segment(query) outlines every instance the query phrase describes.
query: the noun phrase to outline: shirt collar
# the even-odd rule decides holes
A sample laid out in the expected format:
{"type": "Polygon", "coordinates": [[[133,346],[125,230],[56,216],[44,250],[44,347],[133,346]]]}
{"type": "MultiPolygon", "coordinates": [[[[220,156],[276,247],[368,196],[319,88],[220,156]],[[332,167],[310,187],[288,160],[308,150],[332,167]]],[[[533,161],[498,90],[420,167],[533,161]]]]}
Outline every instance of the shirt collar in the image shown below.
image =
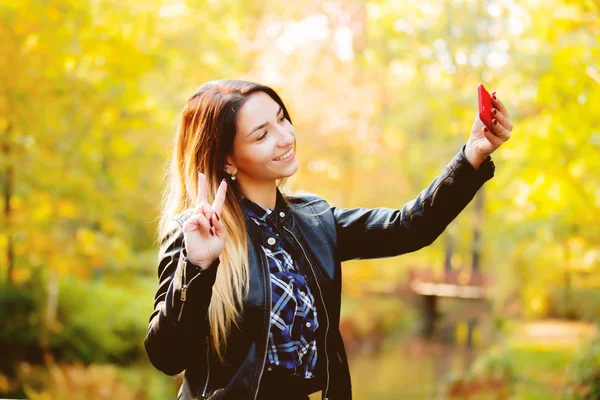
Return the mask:
{"type": "Polygon", "coordinates": [[[249,216],[266,222],[268,216],[274,211],[279,210],[286,210],[286,204],[280,191],[277,188],[276,201],[276,205],[274,209],[265,208],[259,205],[242,195],[240,195],[239,200],[240,206],[245,213],[249,216]]]}
{"type": "Polygon", "coordinates": [[[264,221],[266,221],[267,216],[273,211],[263,207],[242,196],[241,195],[240,204],[242,209],[248,216],[264,221]]]}

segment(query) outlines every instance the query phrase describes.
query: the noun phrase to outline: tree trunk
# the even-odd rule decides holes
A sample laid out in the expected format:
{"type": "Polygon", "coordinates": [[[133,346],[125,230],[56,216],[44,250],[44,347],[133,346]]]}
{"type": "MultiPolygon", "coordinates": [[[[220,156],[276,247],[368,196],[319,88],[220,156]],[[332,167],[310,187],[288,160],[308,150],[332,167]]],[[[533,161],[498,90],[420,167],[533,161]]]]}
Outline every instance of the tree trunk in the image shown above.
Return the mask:
{"type": "Polygon", "coordinates": [[[448,272],[452,270],[452,259],[454,252],[455,245],[454,240],[454,239],[451,233],[447,231],[445,234],[445,244],[444,265],[444,269],[447,273],[448,272]]]}
{"type": "Polygon", "coordinates": [[[43,326],[42,324],[42,332],[40,342],[41,348],[45,351],[49,348],[51,333],[54,331],[54,327],[56,320],[58,305],[59,283],[58,274],[55,270],[50,270],[49,275],[47,290],[46,313],[43,326]]]}
{"type": "Polygon", "coordinates": [[[14,271],[14,251],[12,225],[12,207],[11,198],[13,197],[14,179],[14,170],[11,159],[11,150],[10,143],[12,136],[12,127],[10,121],[6,130],[5,141],[2,142],[2,151],[4,155],[4,159],[7,160],[7,165],[4,180],[5,181],[3,194],[4,202],[4,219],[6,228],[7,242],[6,252],[7,270],[7,284],[12,286],[14,271]]]}
{"type": "Polygon", "coordinates": [[[481,263],[481,231],[483,219],[484,203],[484,188],[481,188],[475,197],[475,215],[473,227],[473,234],[472,257],[472,272],[480,271],[481,263]]]}

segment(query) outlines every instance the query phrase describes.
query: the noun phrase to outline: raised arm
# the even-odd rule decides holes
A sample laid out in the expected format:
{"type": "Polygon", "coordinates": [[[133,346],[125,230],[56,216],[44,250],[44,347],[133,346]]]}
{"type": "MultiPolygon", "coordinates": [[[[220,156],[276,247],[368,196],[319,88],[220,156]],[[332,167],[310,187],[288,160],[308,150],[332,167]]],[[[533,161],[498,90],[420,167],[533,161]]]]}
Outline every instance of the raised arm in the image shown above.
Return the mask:
{"type": "Polygon", "coordinates": [[[477,171],[466,159],[463,148],[436,179],[413,200],[405,204],[401,209],[379,208],[368,209],[364,208],[343,209],[333,208],[333,212],[337,230],[338,242],[338,256],[340,260],[377,258],[394,256],[418,250],[432,243],[444,230],[447,226],[466,206],[472,199],[478,190],[494,173],[494,165],[490,158],[483,162],[477,171]]]}
{"type": "Polygon", "coordinates": [[[222,212],[227,186],[224,180],[220,185],[212,205],[206,202],[206,177],[200,173],[199,177],[198,203],[195,209],[172,221],[161,241],[158,268],[159,286],[154,299],[154,311],[151,316],[145,340],[145,347],[151,362],[157,369],[169,375],[175,375],[186,369],[193,342],[203,341],[209,330],[207,314],[212,295],[212,288],[215,281],[220,256],[227,238],[226,228],[218,216],[222,212]]]}
{"type": "Polygon", "coordinates": [[[333,209],[338,241],[338,258],[342,261],[352,259],[387,257],[415,251],[432,243],[444,230],[447,226],[468,204],[482,185],[494,175],[495,168],[490,156],[493,152],[509,139],[513,126],[505,106],[496,96],[496,92],[492,92],[492,124],[489,129],[476,117],[467,143],[435,180],[413,200],[404,205],[400,210],[383,208],[367,209],[363,208],[349,209],[333,209]]]}
{"type": "Polygon", "coordinates": [[[178,221],[173,221],[160,246],[158,270],[159,286],[154,298],[154,311],[150,318],[147,332],[144,343],[150,361],[157,369],[169,375],[174,375],[183,371],[188,366],[187,357],[190,353],[191,344],[202,340],[208,331],[207,312],[212,294],[212,286],[215,280],[219,259],[215,260],[213,264],[204,271],[190,262],[185,260],[186,252],[183,245],[184,239],[182,227],[178,221]],[[183,286],[187,288],[182,291],[183,286]]]}

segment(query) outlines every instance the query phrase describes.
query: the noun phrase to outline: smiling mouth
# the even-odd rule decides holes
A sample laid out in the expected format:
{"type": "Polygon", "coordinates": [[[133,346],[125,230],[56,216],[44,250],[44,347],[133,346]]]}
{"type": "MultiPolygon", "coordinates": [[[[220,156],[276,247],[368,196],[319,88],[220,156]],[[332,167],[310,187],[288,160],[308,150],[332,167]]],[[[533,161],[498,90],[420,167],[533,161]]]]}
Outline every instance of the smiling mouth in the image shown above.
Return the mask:
{"type": "Polygon", "coordinates": [[[294,154],[294,152],[293,148],[291,149],[283,155],[279,157],[274,159],[274,161],[282,161],[289,158],[290,157],[294,154]]]}

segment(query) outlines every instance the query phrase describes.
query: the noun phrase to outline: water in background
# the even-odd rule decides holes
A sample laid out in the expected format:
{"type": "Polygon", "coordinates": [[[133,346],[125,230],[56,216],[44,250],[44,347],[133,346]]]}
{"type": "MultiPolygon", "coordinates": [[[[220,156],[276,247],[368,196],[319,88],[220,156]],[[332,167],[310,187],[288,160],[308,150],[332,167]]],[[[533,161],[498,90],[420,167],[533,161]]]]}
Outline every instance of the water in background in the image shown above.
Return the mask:
{"type": "MultiPolygon", "coordinates": [[[[420,338],[409,338],[397,336],[386,337],[377,350],[357,350],[349,355],[349,360],[353,389],[353,400],[367,400],[376,399],[380,400],[405,399],[431,399],[444,398],[443,393],[446,380],[451,376],[464,373],[476,355],[476,350],[468,350],[458,346],[448,346],[436,343],[427,342],[420,338]]],[[[317,396],[311,396],[311,400],[321,398],[317,396]]]]}

